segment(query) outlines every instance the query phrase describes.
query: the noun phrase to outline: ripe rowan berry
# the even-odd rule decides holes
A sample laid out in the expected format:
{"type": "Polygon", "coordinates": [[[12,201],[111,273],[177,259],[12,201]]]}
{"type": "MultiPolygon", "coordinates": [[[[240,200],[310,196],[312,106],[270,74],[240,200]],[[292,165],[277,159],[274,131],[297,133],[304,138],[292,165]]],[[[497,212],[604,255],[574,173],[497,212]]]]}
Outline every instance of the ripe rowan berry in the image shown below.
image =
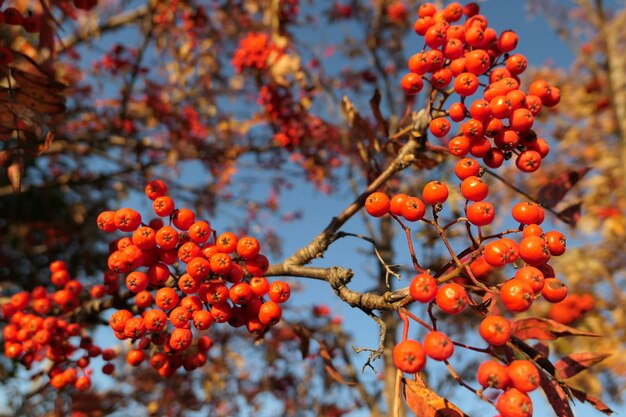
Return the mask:
{"type": "Polygon", "coordinates": [[[519,154],[516,160],[516,165],[519,170],[527,173],[536,171],[540,168],[542,159],[540,154],[536,151],[527,149],[519,154]]]}
{"type": "Polygon", "coordinates": [[[561,233],[557,231],[550,231],[545,234],[544,238],[548,246],[549,251],[551,256],[559,256],[565,253],[566,249],[566,237],[561,233]]]}
{"type": "Polygon", "coordinates": [[[420,342],[413,340],[403,340],[394,347],[392,355],[395,366],[401,371],[412,374],[419,372],[424,368],[426,361],[426,355],[423,346],[420,342]]]}
{"type": "Polygon", "coordinates": [[[475,176],[469,176],[464,179],[461,184],[460,187],[462,195],[468,200],[473,201],[479,201],[483,200],[487,197],[489,192],[489,188],[487,184],[480,178],[475,176]]]}
{"type": "Polygon", "coordinates": [[[273,325],[279,322],[282,316],[282,309],[279,304],[273,301],[267,301],[262,303],[259,309],[258,318],[261,323],[268,325],[273,325]]]}
{"type": "Polygon", "coordinates": [[[466,214],[467,219],[474,225],[479,226],[484,226],[490,224],[493,220],[495,216],[495,210],[492,204],[488,202],[482,201],[477,202],[473,203],[467,207],[466,214]]]}
{"type": "Polygon", "coordinates": [[[487,360],[479,365],[477,373],[477,380],[482,387],[485,388],[490,387],[498,389],[506,389],[510,384],[510,378],[507,371],[507,367],[494,360],[487,360]]]}
{"type": "Polygon", "coordinates": [[[165,217],[169,216],[173,213],[175,209],[175,205],[173,199],[168,196],[161,196],[154,199],[153,204],[153,209],[157,215],[161,217],[165,217]]]}
{"type": "Polygon", "coordinates": [[[245,236],[238,240],[236,251],[238,255],[245,260],[246,259],[250,259],[256,257],[260,252],[260,245],[257,239],[253,237],[249,236],[245,236]]]}
{"type": "Polygon", "coordinates": [[[264,255],[260,254],[255,257],[246,261],[246,268],[248,272],[252,275],[260,276],[265,274],[269,267],[269,260],[264,255]]]}
{"type": "Polygon", "coordinates": [[[109,320],[110,327],[115,331],[122,332],[124,330],[126,323],[129,319],[133,317],[133,315],[130,311],[126,310],[119,310],[112,314],[109,320]]]}
{"type": "Polygon", "coordinates": [[[540,376],[537,368],[530,360],[515,360],[509,364],[507,370],[513,387],[524,393],[533,391],[540,385],[540,376]]]}
{"type": "Polygon", "coordinates": [[[231,271],[232,267],[232,260],[228,254],[224,253],[217,253],[212,255],[209,261],[210,263],[210,270],[214,273],[220,275],[227,275],[231,271]]]}
{"type": "Polygon", "coordinates": [[[144,319],[140,317],[132,317],[134,318],[129,318],[126,322],[124,329],[124,335],[129,338],[135,340],[140,338],[144,336],[147,330],[146,325],[145,327],[144,319]]]}
{"type": "MultiPolygon", "coordinates": [[[[465,72],[458,75],[455,80],[454,85],[454,89],[456,93],[463,97],[471,96],[476,92],[479,86],[479,81],[476,75],[470,72],[465,72]]],[[[464,63],[466,66],[466,61],[464,63]]]]}
{"type": "Polygon", "coordinates": [[[514,278],[505,282],[500,289],[500,297],[504,305],[509,311],[516,312],[522,312],[529,309],[534,299],[534,292],[531,286],[527,282],[514,278]]]}
{"type": "Polygon", "coordinates": [[[139,227],[141,223],[141,215],[133,209],[127,208],[123,208],[115,212],[114,218],[115,226],[120,230],[125,232],[129,232],[133,231],[139,227]]]}
{"type": "Polygon", "coordinates": [[[432,120],[429,125],[429,129],[431,133],[435,136],[440,138],[445,136],[449,131],[451,126],[449,121],[445,117],[440,117],[432,120]]]}
{"type": "Polygon", "coordinates": [[[526,266],[519,269],[515,274],[515,279],[519,279],[526,282],[530,285],[536,295],[538,293],[543,289],[545,280],[543,273],[537,268],[530,266],[526,266]]]}
{"type": "Polygon", "coordinates": [[[509,322],[504,317],[496,315],[492,315],[484,318],[479,327],[479,332],[485,341],[494,346],[502,346],[508,341],[511,335],[511,327],[509,322]]]}
{"type": "Polygon", "coordinates": [[[411,282],[409,286],[409,293],[413,299],[420,302],[425,303],[432,301],[436,297],[438,288],[437,283],[434,277],[427,273],[420,273],[415,276],[411,282]]]}
{"type": "Polygon", "coordinates": [[[469,298],[464,287],[455,283],[447,283],[440,287],[436,296],[436,303],[441,310],[448,314],[455,315],[461,313],[465,308],[469,301],[469,298]]]}
{"type": "Polygon", "coordinates": [[[521,224],[526,225],[534,224],[538,225],[543,217],[543,210],[540,206],[535,203],[531,202],[520,202],[515,205],[512,210],[512,217],[521,224]]]}
{"type": "Polygon", "coordinates": [[[455,122],[459,122],[465,119],[467,110],[465,105],[464,104],[460,102],[456,102],[451,105],[448,111],[448,114],[451,119],[455,122]]]}
{"type": "Polygon", "coordinates": [[[165,284],[171,275],[169,267],[163,263],[159,262],[149,267],[147,274],[149,283],[156,286],[161,286],[165,284]]]}
{"type": "Polygon", "coordinates": [[[172,332],[170,337],[169,344],[171,348],[177,351],[181,351],[186,349],[191,346],[193,340],[193,336],[191,330],[187,329],[179,328],[175,328],[172,332]]]}
{"type": "Polygon", "coordinates": [[[172,222],[176,228],[182,231],[188,231],[191,225],[195,223],[195,213],[187,208],[182,208],[174,211],[172,218],[172,222]]]}
{"type": "Polygon", "coordinates": [[[548,262],[550,258],[550,253],[548,245],[544,239],[538,236],[529,236],[523,238],[519,244],[520,254],[521,258],[528,264],[532,266],[540,266],[548,262]]]}
{"type": "Polygon", "coordinates": [[[136,349],[132,349],[127,353],[127,357],[126,357],[128,364],[135,367],[140,365],[145,359],[145,353],[141,350],[136,349]]]}
{"type": "Polygon", "coordinates": [[[419,93],[423,88],[423,81],[421,77],[418,73],[412,72],[405,74],[401,80],[401,86],[404,91],[406,95],[414,95],[419,93]]]}
{"type": "Polygon", "coordinates": [[[154,298],[152,294],[148,291],[142,291],[138,293],[137,293],[135,297],[135,303],[139,309],[144,309],[148,307],[151,306],[154,301],[154,298]]]}
{"type": "Polygon", "coordinates": [[[103,211],[98,215],[97,220],[97,227],[107,233],[115,232],[117,228],[115,221],[115,211],[103,211]]]}
{"type": "Polygon", "coordinates": [[[425,213],[425,205],[420,198],[412,196],[406,197],[405,203],[401,210],[402,216],[408,221],[414,222],[422,219],[425,213]]]}
{"type": "Polygon", "coordinates": [[[431,181],[424,186],[422,195],[423,199],[426,203],[431,205],[442,204],[447,200],[449,193],[448,189],[445,183],[438,181],[431,181]]]}
{"type": "Polygon", "coordinates": [[[283,303],[289,299],[291,292],[289,284],[285,282],[281,281],[275,281],[270,284],[268,293],[269,299],[277,303],[283,303]]]}
{"type": "Polygon", "coordinates": [[[178,304],[179,300],[179,296],[176,291],[172,288],[168,287],[164,287],[159,289],[156,293],[155,300],[156,305],[163,310],[169,310],[173,308],[178,304]]]}
{"type": "Polygon", "coordinates": [[[502,417],[532,417],[533,413],[532,401],[528,395],[515,388],[510,388],[499,396],[496,403],[496,408],[502,417]]]}
{"type": "Polygon", "coordinates": [[[168,189],[167,185],[164,181],[156,179],[151,181],[146,185],[145,192],[146,195],[149,199],[154,201],[157,198],[165,195],[168,189]]]}
{"type": "Polygon", "coordinates": [[[542,296],[549,302],[553,303],[557,303],[563,300],[567,297],[568,292],[568,288],[563,282],[556,278],[546,278],[544,285],[541,291],[542,296]]]}
{"type": "Polygon", "coordinates": [[[126,286],[131,292],[138,293],[146,289],[149,283],[148,276],[144,273],[140,271],[133,271],[127,275],[126,280],[126,286]]]}
{"type": "Polygon", "coordinates": [[[374,217],[380,217],[388,213],[390,206],[390,202],[389,198],[385,193],[379,192],[374,192],[368,196],[365,202],[365,208],[368,214],[374,217]]]}
{"type": "Polygon", "coordinates": [[[430,331],[425,337],[423,347],[426,355],[435,360],[444,361],[450,358],[454,352],[454,345],[448,336],[441,332],[437,331],[430,331]]]}
{"type": "Polygon", "coordinates": [[[462,157],[466,156],[470,151],[471,143],[470,139],[464,136],[457,136],[452,139],[448,144],[448,148],[451,154],[455,156],[462,157]]]}
{"type": "Polygon", "coordinates": [[[456,163],[455,168],[455,173],[457,177],[461,180],[463,180],[471,176],[476,176],[480,171],[480,166],[477,161],[471,158],[463,158],[456,163]]]}

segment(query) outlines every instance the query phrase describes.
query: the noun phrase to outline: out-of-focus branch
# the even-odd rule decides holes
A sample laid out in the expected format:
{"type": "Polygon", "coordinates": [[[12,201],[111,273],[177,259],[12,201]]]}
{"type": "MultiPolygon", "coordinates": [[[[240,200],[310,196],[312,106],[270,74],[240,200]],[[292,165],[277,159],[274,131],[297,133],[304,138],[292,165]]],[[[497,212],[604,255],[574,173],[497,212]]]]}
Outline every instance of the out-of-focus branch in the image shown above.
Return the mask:
{"type": "Polygon", "coordinates": [[[110,31],[116,30],[129,24],[142,19],[148,14],[149,10],[148,6],[142,6],[127,12],[114,15],[108,20],[96,27],[79,33],[74,34],[61,40],[59,45],[58,52],[62,52],[75,46],[81,42],[88,40],[94,37],[110,31]]]}

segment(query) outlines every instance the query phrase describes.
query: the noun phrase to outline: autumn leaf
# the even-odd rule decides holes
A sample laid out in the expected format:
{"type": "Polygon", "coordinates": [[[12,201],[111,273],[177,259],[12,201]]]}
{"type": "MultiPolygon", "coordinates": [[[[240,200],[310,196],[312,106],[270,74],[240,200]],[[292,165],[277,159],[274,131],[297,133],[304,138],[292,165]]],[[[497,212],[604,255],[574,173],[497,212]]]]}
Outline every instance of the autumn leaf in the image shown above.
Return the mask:
{"type": "Polygon", "coordinates": [[[575,226],[580,219],[581,215],[581,211],[582,203],[579,202],[568,207],[560,211],[558,214],[559,219],[563,221],[571,226],[575,226]]]}
{"type": "Polygon", "coordinates": [[[578,182],[591,168],[589,167],[584,167],[576,170],[571,170],[563,173],[552,179],[548,184],[541,188],[538,194],[538,198],[542,205],[549,208],[556,206],[565,196],[569,190],[575,186],[578,182]]]}
{"type": "Polygon", "coordinates": [[[546,395],[548,400],[554,411],[557,417],[572,417],[574,416],[569,402],[570,398],[561,386],[556,380],[547,377],[545,373],[540,372],[540,383],[542,388],[546,395]]]}
{"type": "Polygon", "coordinates": [[[521,339],[528,339],[551,340],[566,336],[579,336],[600,337],[600,334],[578,330],[549,319],[534,317],[523,319],[513,321],[512,332],[513,335],[521,339]]]}
{"type": "Polygon", "coordinates": [[[557,370],[563,378],[569,378],[602,361],[612,355],[609,353],[604,353],[585,352],[581,353],[575,353],[561,359],[554,364],[557,370]]]}
{"type": "Polygon", "coordinates": [[[332,356],[324,342],[319,341],[319,350],[320,357],[324,360],[325,364],[325,368],[328,374],[336,381],[344,385],[353,386],[357,385],[357,383],[353,381],[349,381],[344,378],[337,370],[332,362],[332,356]]]}
{"type": "Polygon", "coordinates": [[[572,388],[571,389],[572,394],[580,401],[585,402],[590,404],[599,411],[607,415],[613,414],[613,410],[611,409],[598,398],[585,392],[572,388]]]}
{"type": "Polygon", "coordinates": [[[407,404],[412,411],[419,417],[468,417],[463,411],[446,399],[439,396],[424,383],[419,375],[415,381],[403,378],[404,394],[407,404]]]}

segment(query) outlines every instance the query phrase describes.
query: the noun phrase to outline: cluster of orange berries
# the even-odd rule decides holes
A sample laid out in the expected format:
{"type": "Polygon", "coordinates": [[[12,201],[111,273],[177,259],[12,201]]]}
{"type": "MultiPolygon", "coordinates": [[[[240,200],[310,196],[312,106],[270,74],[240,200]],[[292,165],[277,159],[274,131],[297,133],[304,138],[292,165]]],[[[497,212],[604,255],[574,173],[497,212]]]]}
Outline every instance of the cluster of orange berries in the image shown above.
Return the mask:
{"type": "Polygon", "coordinates": [[[109,269],[113,275],[124,274],[126,286],[135,296],[135,305],[142,313],[137,317],[129,310],[119,310],[110,317],[110,325],[118,339],[129,339],[139,344],[129,353],[128,362],[136,366],[145,360],[144,350],[151,345],[159,347],[151,356],[150,364],[163,375],[169,375],[182,365],[189,371],[206,362],[206,352],[212,344],[210,337],[199,333],[210,328],[213,323],[227,323],[234,327],[246,326],[249,332],[259,334],[280,321],[282,314],[281,304],[290,297],[290,286],[284,281],[269,282],[264,276],[269,266],[267,258],[261,254],[259,241],[250,236],[239,237],[230,231],[217,235],[208,222],[196,219],[194,211],[184,208],[176,208],[174,200],[167,195],[167,186],[163,181],[153,180],[146,186],[146,196],[153,201],[153,210],[159,217],[146,225],[141,224],[141,214],[129,208],[102,212],[97,219],[98,227],[106,232],[132,232],[132,236],[119,239],[112,244],[108,261],[109,269]],[[197,340],[193,349],[194,334],[192,326],[197,330],[197,340]],[[170,224],[165,225],[161,217],[169,219],[170,224]]]}
{"type": "Polygon", "coordinates": [[[425,79],[436,89],[444,91],[451,85],[454,92],[461,97],[460,101],[452,104],[442,117],[435,117],[430,123],[429,130],[435,137],[444,138],[452,128],[451,121],[459,124],[459,133],[447,143],[452,155],[463,157],[469,154],[477,158],[482,158],[486,166],[495,168],[500,166],[515,154],[517,168],[524,172],[535,172],[549,151],[549,145],[532,130],[533,122],[544,106],[553,107],[560,101],[560,91],[543,80],[537,80],[531,84],[527,93],[521,90],[519,76],[527,67],[526,58],[521,54],[509,54],[517,47],[518,39],[516,32],[508,30],[499,34],[489,26],[486,18],[479,14],[479,6],[472,2],[464,7],[455,1],[440,11],[431,3],[425,3],[420,6],[414,28],[417,34],[424,37],[426,48],[409,59],[408,66],[410,72],[402,78],[401,86],[408,95],[418,94],[423,89],[425,79]],[[488,84],[479,97],[480,76],[488,78],[488,84]],[[451,24],[460,20],[465,15],[466,19],[463,24],[451,24]]]}
{"type": "MultiPolygon", "coordinates": [[[[58,389],[68,386],[73,386],[79,390],[87,390],[91,384],[90,376],[91,370],[86,369],[91,358],[100,356],[113,358],[111,350],[103,350],[92,342],[92,338],[84,336],[84,325],[71,321],[71,314],[79,305],[79,299],[86,291],[78,280],[72,279],[64,261],[55,261],[50,264],[50,280],[57,289],[54,293],[49,293],[44,286],[39,286],[28,292],[24,291],[14,294],[7,303],[2,306],[3,319],[8,321],[2,332],[5,356],[19,362],[27,369],[31,369],[34,363],[49,360],[53,364],[47,372],[52,386],[58,389]]],[[[97,296],[103,290],[99,286],[97,291],[91,291],[91,296],[97,296]]]]}
{"type": "MultiPolygon", "coordinates": [[[[556,230],[544,232],[541,226],[545,216],[543,208],[534,202],[520,202],[512,207],[511,216],[520,226],[505,233],[485,237],[480,233],[479,246],[474,253],[475,258],[468,266],[473,277],[509,312],[514,314],[527,311],[535,300],[541,297],[551,303],[560,303],[568,294],[567,286],[556,277],[553,269],[548,263],[552,256],[560,256],[566,251],[566,237],[556,230]],[[487,278],[490,272],[514,263],[519,266],[512,278],[499,283],[487,278]],[[507,236],[515,233],[521,235],[517,241],[507,236]]],[[[539,383],[539,371],[532,362],[524,360],[513,361],[506,366],[492,360],[482,364],[478,373],[478,381],[484,387],[492,387],[505,390],[498,398],[497,407],[501,417],[530,417],[532,413],[532,403],[526,393],[536,388],[539,383]]],[[[366,197],[365,208],[368,214],[374,217],[389,215],[411,221],[425,220],[426,208],[429,204],[437,213],[448,200],[449,188],[444,181],[430,181],[424,187],[420,197],[397,194],[390,197],[382,192],[375,192],[366,197]]],[[[434,303],[444,314],[457,315],[464,311],[468,305],[475,304],[468,289],[474,286],[465,270],[457,277],[447,282],[440,282],[430,273],[420,271],[412,280],[409,286],[409,293],[413,300],[423,303],[434,303]]],[[[483,180],[481,166],[476,160],[466,157],[458,161],[455,167],[455,173],[460,182],[458,186],[465,201],[465,217],[457,220],[479,227],[489,225],[495,217],[494,205],[484,200],[489,197],[489,185],[483,180]]],[[[446,360],[453,354],[455,342],[451,341],[443,332],[431,330],[423,341],[405,339],[394,348],[394,360],[397,367],[404,372],[413,373],[420,371],[425,366],[427,357],[437,360],[446,360]]],[[[481,321],[479,332],[483,339],[492,346],[504,346],[511,338],[511,325],[506,318],[493,312],[481,321]]]]}
{"type": "Polygon", "coordinates": [[[279,50],[271,41],[269,35],[259,32],[249,32],[244,38],[240,40],[239,45],[234,54],[231,62],[237,73],[241,73],[244,69],[262,70],[266,69],[269,65],[268,59],[273,51],[279,50]]]}
{"type": "Polygon", "coordinates": [[[548,317],[553,320],[565,324],[569,324],[579,319],[594,307],[595,301],[593,295],[589,294],[570,294],[560,302],[553,304],[548,312],[548,317]]]}

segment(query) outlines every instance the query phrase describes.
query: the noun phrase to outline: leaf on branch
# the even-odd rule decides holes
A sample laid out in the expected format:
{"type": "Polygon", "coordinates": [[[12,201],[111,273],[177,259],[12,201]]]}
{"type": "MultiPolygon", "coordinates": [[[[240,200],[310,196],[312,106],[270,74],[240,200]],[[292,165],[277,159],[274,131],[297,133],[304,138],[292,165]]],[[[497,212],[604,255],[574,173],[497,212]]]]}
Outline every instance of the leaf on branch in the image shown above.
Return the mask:
{"type": "Polygon", "coordinates": [[[557,417],[573,417],[574,415],[569,402],[570,398],[568,395],[557,381],[549,378],[544,372],[540,372],[540,380],[541,386],[546,395],[549,402],[555,412],[557,417]]]}
{"type": "Polygon", "coordinates": [[[576,170],[571,170],[563,173],[552,179],[548,184],[541,188],[538,194],[538,199],[544,207],[552,208],[557,205],[565,196],[569,190],[575,186],[578,182],[591,168],[589,167],[584,167],[576,170]]]}
{"type": "Polygon", "coordinates": [[[512,334],[521,339],[553,340],[565,336],[577,336],[600,337],[600,334],[578,330],[549,319],[534,317],[517,320],[512,324],[512,334]]]}
{"type": "Polygon", "coordinates": [[[561,359],[554,364],[560,375],[564,378],[569,378],[602,361],[612,355],[609,353],[604,353],[584,352],[582,353],[575,353],[561,359]]]}
{"type": "Polygon", "coordinates": [[[579,390],[570,387],[572,393],[578,400],[582,402],[586,402],[590,404],[599,411],[607,415],[613,415],[613,410],[611,409],[599,399],[594,396],[579,390]]]}
{"type": "Polygon", "coordinates": [[[319,341],[319,350],[320,357],[324,360],[325,364],[325,368],[328,374],[336,381],[344,385],[353,386],[357,385],[357,382],[347,380],[339,373],[335,367],[332,362],[332,356],[328,349],[326,345],[323,341],[319,341]]]}
{"type": "MultiPolygon", "coordinates": [[[[376,136],[369,124],[360,114],[352,102],[345,96],[342,98],[342,109],[348,121],[354,141],[361,146],[365,139],[369,140],[369,144],[373,148],[375,152],[380,152],[380,145],[376,136]]],[[[361,158],[368,162],[369,157],[364,149],[361,153],[361,158]]],[[[370,146],[365,145],[366,150],[370,146]]]]}
{"type": "Polygon", "coordinates": [[[418,374],[417,380],[414,381],[403,378],[404,396],[409,407],[417,416],[424,417],[468,417],[465,413],[452,403],[446,399],[441,397],[428,387],[418,374]]]}
{"type": "Polygon", "coordinates": [[[373,96],[369,101],[370,107],[374,116],[378,123],[380,129],[381,129],[382,133],[385,137],[389,137],[388,124],[384,118],[380,109],[381,97],[380,90],[376,89],[373,96]]]}
{"type": "Polygon", "coordinates": [[[582,203],[580,202],[567,207],[558,213],[559,219],[568,224],[574,227],[580,219],[581,215],[581,211],[582,203]]]}

